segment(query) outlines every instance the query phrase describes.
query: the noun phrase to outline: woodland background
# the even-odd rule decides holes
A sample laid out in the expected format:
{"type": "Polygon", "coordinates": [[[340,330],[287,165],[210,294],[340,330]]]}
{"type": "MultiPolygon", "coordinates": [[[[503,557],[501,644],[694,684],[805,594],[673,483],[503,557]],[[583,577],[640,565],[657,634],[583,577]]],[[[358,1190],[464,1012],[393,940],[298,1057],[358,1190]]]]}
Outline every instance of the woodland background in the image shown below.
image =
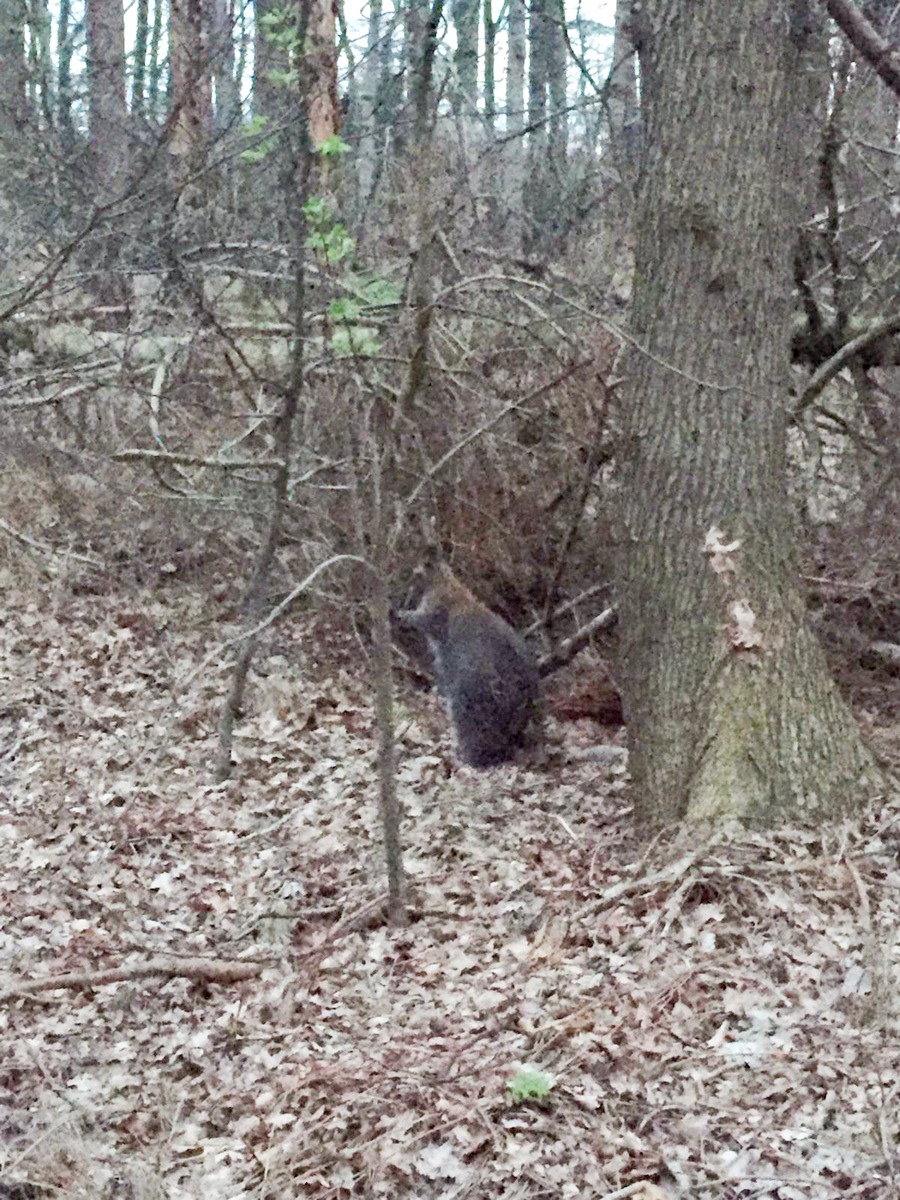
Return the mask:
{"type": "MultiPolygon", "coordinates": [[[[839,823],[648,841],[635,829],[621,759],[583,753],[622,740],[615,634],[605,632],[549,684],[549,760],[481,775],[455,768],[446,723],[416,655],[394,647],[395,731],[410,921],[386,928],[373,690],[380,624],[436,534],[462,577],[547,652],[612,602],[636,194],[646,144],[631,12],[544,0],[382,4],[354,14],[326,3],[86,0],[0,0],[0,591],[1,595],[0,946],[0,1197],[399,1196],[873,1197],[897,1195],[897,802],[888,799],[839,823]]],[[[896,762],[900,630],[897,324],[900,182],[897,97],[821,11],[823,46],[807,148],[815,182],[794,253],[790,478],[807,609],[835,676],[882,761],[896,762]]],[[[897,40],[896,6],[877,0],[862,11],[890,48],[897,40]]]]}

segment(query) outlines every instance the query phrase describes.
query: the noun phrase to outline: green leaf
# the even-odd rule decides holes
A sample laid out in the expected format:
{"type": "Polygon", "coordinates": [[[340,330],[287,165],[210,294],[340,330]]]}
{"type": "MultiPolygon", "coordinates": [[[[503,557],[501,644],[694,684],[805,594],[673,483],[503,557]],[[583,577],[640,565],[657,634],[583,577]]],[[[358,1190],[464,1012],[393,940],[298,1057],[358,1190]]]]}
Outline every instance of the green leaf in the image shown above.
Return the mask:
{"type": "Polygon", "coordinates": [[[340,327],[335,330],[329,342],[332,352],[338,357],[356,356],[361,357],[372,357],[377,354],[380,348],[380,344],[372,331],[364,327],[346,325],[340,327]]]}
{"type": "Polygon", "coordinates": [[[341,139],[339,135],[333,134],[319,143],[315,150],[324,157],[328,157],[337,156],[350,153],[351,149],[350,145],[341,139]]]}
{"type": "Polygon", "coordinates": [[[269,118],[262,114],[255,114],[244,124],[241,133],[246,138],[250,138],[258,136],[269,126],[269,118]]]}
{"type": "Polygon", "coordinates": [[[307,245],[315,251],[319,252],[328,264],[335,264],[347,258],[354,252],[356,244],[355,239],[349,236],[344,225],[336,222],[329,230],[315,230],[307,240],[307,245]]]}
{"type": "Polygon", "coordinates": [[[276,146],[276,139],[273,137],[262,139],[257,145],[248,148],[241,152],[241,158],[245,161],[251,163],[256,163],[262,161],[270,155],[274,150],[276,146]]]}
{"type": "Polygon", "coordinates": [[[302,211],[308,223],[313,226],[318,226],[327,219],[331,218],[326,200],[320,197],[309,197],[302,207],[302,211]]]}
{"type": "Polygon", "coordinates": [[[378,276],[351,278],[345,284],[348,290],[361,299],[364,304],[371,307],[392,306],[399,304],[402,294],[402,288],[394,281],[378,276]]]}
{"type": "Polygon", "coordinates": [[[271,69],[267,74],[267,80],[275,86],[291,86],[297,81],[298,77],[297,73],[291,70],[271,69]]]}
{"type": "Polygon", "coordinates": [[[541,1101],[547,1098],[555,1082],[552,1077],[534,1068],[523,1067],[508,1081],[506,1086],[514,1103],[520,1103],[533,1100],[541,1101]]]}
{"type": "Polygon", "coordinates": [[[338,297],[329,304],[329,314],[336,321],[353,321],[358,319],[362,311],[362,306],[353,297],[338,297]]]}

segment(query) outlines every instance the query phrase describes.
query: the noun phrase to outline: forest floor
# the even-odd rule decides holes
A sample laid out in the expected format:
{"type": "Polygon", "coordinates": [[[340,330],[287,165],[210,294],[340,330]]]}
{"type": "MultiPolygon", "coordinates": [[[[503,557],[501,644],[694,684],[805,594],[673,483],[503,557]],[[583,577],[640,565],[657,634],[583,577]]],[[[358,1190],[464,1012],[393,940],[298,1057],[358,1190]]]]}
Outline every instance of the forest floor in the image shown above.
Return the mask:
{"type": "Polygon", "coordinates": [[[184,586],[80,596],[65,588],[32,602],[1,572],[0,717],[0,1198],[343,1198],[779,1198],[900,1198],[900,801],[831,826],[724,835],[701,844],[636,838],[624,775],[558,750],[542,768],[512,766],[481,774],[454,766],[442,716],[432,698],[401,690],[399,775],[413,920],[400,930],[381,922],[384,882],[370,699],[362,677],[315,658],[311,629],[301,621],[279,628],[260,659],[237,738],[234,780],[211,785],[227,633],[209,601],[184,586]],[[27,990],[54,975],[120,970],[119,980],[27,990]]]}

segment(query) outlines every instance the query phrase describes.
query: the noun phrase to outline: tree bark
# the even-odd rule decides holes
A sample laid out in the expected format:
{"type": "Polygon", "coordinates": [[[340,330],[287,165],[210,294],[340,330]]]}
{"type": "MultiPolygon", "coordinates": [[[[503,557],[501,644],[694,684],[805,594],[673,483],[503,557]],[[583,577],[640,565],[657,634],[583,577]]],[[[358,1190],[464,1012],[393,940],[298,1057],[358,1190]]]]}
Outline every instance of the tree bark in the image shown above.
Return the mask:
{"type": "Polygon", "coordinates": [[[614,158],[620,171],[626,171],[634,162],[637,139],[636,135],[639,113],[637,95],[636,60],[634,48],[629,36],[627,24],[632,8],[630,0],[617,0],[615,18],[615,29],[613,47],[613,61],[607,86],[607,106],[610,136],[614,158]]]}
{"type": "Polygon", "coordinates": [[[212,71],[215,87],[215,109],[214,113],[215,127],[218,134],[224,134],[235,130],[240,119],[241,109],[240,87],[235,68],[235,52],[236,24],[234,0],[211,0],[211,49],[212,71]]]}
{"type": "Polygon", "coordinates": [[[491,0],[483,0],[484,58],[484,111],[485,121],[492,132],[496,113],[496,72],[495,67],[497,23],[494,19],[491,0]]]}
{"type": "Polygon", "coordinates": [[[336,134],[340,126],[340,106],[338,101],[336,31],[336,8],[334,0],[315,0],[310,4],[309,15],[308,47],[304,57],[304,69],[309,72],[308,90],[309,128],[311,142],[314,148],[336,134]]]}
{"type": "Polygon", "coordinates": [[[87,32],[88,50],[90,143],[93,159],[93,167],[106,199],[116,193],[126,172],[127,138],[127,113],[125,79],[125,40],[122,0],[87,0],[87,32]]]}
{"type": "Polygon", "coordinates": [[[452,14],[456,40],[455,62],[457,81],[458,111],[462,115],[470,119],[477,109],[479,4],[477,0],[452,0],[452,14]]]}
{"type": "Polygon", "coordinates": [[[150,40],[148,76],[147,110],[149,118],[156,121],[160,120],[161,98],[162,60],[160,51],[162,39],[163,8],[165,0],[155,0],[153,21],[150,40]]]}
{"type": "Polygon", "coordinates": [[[169,25],[172,101],[172,131],[169,147],[176,163],[177,182],[190,190],[192,202],[199,201],[203,193],[203,172],[206,167],[211,129],[211,90],[208,58],[205,45],[202,0],[171,0],[169,25]]]}
{"type": "MultiPolygon", "coordinates": [[[[128,176],[128,139],[125,73],[125,38],[122,0],[87,0],[86,10],[89,89],[89,127],[91,163],[97,181],[96,196],[99,203],[111,204],[124,194],[128,176]]],[[[131,297],[131,282],[119,257],[124,241],[121,231],[108,225],[98,238],[85,246],[94,271],[91,286],[100,304],[111,310],[122,309],[131,297]]]]}
{"type": "Polygon", "coordinates": [[[378,87],[383,68],[382,59],[387,50],[386,40],[383,36],[383,0],[371,0],[369,7],[366,54],[360,70],[359,107],[359,149],[357,173],[361,212],[365,209],[371,197],[374,182],[376,177],[378,113],[378,87]]]}
{"type": "Polygon", "coordinates": [[[25,26],[27,18],[27,10],[24,0],[0,0],[0,136],[4,137],[11,134],[21,136],[23,125],[27,118],[27,74],[25,58],[25,26]]]}
{"type": "Polygon", "coordinates": [[[524,101],[526,49],[526,29],[524,0],[509,0],[508,13],[508,59],[506,93],[507,127],[511,134],[523,131],[525,122],[524,101]]]}
{"type": "MultiPolygon", "coordinates": [[[[72,117],[72,57],[71,0],[60,0],[57,23],[57,119],[64,151],[69,154],[74,146],[75,135],[72,117]]],[[[0,77],[3,73],[2,63],[0,64],[0,77]]]]}
{"type": "Polygon", "coordinates": [[[150,37],[149,8],[149,0],[137,0],[133,58],[132,99],[132,113],[139,117],[143,117],[146,89],[147,65],[147,55],[150,37]]]}
{"type": "Polygon", "coordinates": [[[637,33],[646,144],[636,216],[637,257],[633,309],[634,352],[623,407],[625,468],[619,602],[624,642],[622,683],[629,723],[636,814],[648,824],[731,815],[766,824],[795,815],[827,814],[855,806],[883,782],[829,676],[819,647],[807,626],[796,570],[793,514],[787,488],[786,419],[791,313],[791,259],[803,179],[804,40],[808,27],[800,0],[750,0],[724,10],[717,0],[646,0],[637,33]]]}

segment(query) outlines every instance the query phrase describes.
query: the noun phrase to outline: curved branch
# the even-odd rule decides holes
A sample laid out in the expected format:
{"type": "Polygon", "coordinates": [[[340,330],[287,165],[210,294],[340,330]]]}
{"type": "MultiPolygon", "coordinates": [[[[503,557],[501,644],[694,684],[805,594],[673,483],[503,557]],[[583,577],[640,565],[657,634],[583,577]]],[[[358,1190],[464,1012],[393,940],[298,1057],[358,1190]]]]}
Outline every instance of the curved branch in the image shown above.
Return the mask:
{"type": "Polygon", "coordinates": [[[874,325],[846,343],[814,372],[803,391],[793,414],[795,418],[808,407],[824,388],[843,368],[851,359],[882,338],[900,332],[900,313],[894,315],[874,325]]]}
{"type": "Polygon", "coordinates": [[[866,60],[880,77],[896,95],[900,98],[900,57],[850,0],[824,0],[827,11],[854,47],[866,60]]]}

